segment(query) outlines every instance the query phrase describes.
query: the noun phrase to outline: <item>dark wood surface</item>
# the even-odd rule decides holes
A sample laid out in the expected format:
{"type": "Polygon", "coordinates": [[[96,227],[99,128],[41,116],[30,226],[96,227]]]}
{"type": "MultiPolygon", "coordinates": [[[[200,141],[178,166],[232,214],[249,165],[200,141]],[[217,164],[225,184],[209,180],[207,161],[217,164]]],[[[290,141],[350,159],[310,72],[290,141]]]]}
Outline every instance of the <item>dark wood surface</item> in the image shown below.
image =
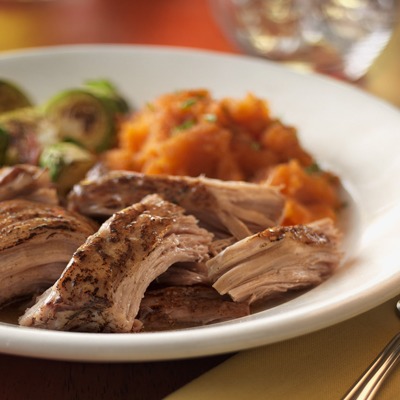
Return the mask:
{"type": "MultiPolygon", "coordinates": [[[[0,0],[0,52],[31,47],[84,43],[162,44],[234,52],[236,51],[224,38],[215,25],[209,12],[206,0],[63,0],[29,2],[5,1],[0,0]]],[[[160,399],[226,359],[229,355],[174,361],[135,363],[92,363],[53,361],[5,355],[0,355],[0,400],[55,399],[59,400],[80,399],[131,399],[160,399]]]]}
{"type": "Polygon", "coordinates": [[[33,399],[48,400],[93,399],[100,400],[104,399],[153,400],[162,399],[167,395],[229,357],[228,355],[185,360],[137,363],[119,363],[115,364],[97,363],[67,362],[35,359],[5,355],[0,355],[0,400],[29,400],[33,399]]]}

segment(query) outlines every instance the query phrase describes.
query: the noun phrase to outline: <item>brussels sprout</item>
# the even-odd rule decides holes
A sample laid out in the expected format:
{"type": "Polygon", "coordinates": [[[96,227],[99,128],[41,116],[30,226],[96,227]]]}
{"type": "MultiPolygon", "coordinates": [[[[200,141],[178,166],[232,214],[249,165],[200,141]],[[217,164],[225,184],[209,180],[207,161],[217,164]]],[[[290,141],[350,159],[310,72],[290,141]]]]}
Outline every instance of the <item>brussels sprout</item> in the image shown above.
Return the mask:
{"type": "Polygon", "coordinates": [[[9,143],[10,140],[9,135],[5,130],[0,127],[0,166],[2,166],[6,164],[6,156],[9,143]]]}
{"type": "Polygon", "coordinates": [[[40,156],[39,163],[40,166],[48,169],[51,179],[56,185],[61,194],[65,194],[71,189],[74,184],[83,179],[88,171],[96,162],[96,156],[74,143],[66,142],[61,142],[45,147],[40,156]]]}
{"type": "Polygon", "coordinates": [[[115,113],[124,114],[128,113],[130,111],[130,107],[127,101],[118,93],[117,89],[110,81],[103,79],[96,80],[92,80],[85,82],[85,88],[92,92],[94,94],[101,97],[104,101],[105,100],[114,111],[115,113]]]}
{"type": "Polygon", "coordinates": [[[40,132],[42,131],[41,124],[42,118],[39,111],[34,108],[21,108],[0,115],[0,127],[8,138],[3,160],[3,164],[10,165],[20,163],[36,164],[42,147],[41,140],[41,136],[40,132]]]}
{"type": "Polygon", "coordinates": [[[24,92],[15,84],[5,80],[1,79],[0,82],[0,115],[6,112],[18,109],[32,106],[32,102],[24,92]]]}
{"type": "Polygon", "coordinates": [[[113,145],[115,139],[116,129],[116,124],[114,116],[114,111],[105,100],[89,91],[81,89],[73,89],[59,93],[48,102],[44,110],[45,116],[57,131],[58,140],[76,142],[90,151],[98,153],[107,149],[113,145]]]}

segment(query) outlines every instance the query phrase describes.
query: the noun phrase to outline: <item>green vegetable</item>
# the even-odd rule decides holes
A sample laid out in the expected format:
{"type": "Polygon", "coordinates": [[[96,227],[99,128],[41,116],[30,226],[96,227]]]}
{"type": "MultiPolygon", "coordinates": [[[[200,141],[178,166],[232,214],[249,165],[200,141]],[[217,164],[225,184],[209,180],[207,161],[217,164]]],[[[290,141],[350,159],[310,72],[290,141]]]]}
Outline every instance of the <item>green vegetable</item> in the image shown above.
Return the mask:
{"type": "Polygon", "coordinates": [[[315,162],[306,167],[305,168],[306,173],[311,174],[313,174],[318,173],[322,171],[318,164],[315,162]]]}
{"type": "Polygon", "coordinates": [[[109,103],[102,98],[87,90],[79,89],[74,89],[60,92],[48,102],[44,109],[45,116],[56,129],[57,135],[59,141],[69,141],[78,143],[83,147],[90,151],[98,153],[111,147],[114,143],[116,131],[115,110],[109,103]]]}
{"type": "Polygon", "coordinates": [[[192,127],[196,124],[196,121],[192,119],[188,119],[179,125],[174,127],[174,133],[177,133],[188,129],[192,127]]]}
{"type": "Polygon", "coordinates": [[[0,114],[14,110],[18,109],[33,106],[31,101],[23,90],[13,83],[6,80],[0,79],[0,114]]]}
{"type": "Polygon", "coordinates": [[[191,107],[192,106],[197,103],[198,99],[199,98],[192,97],[187,99],[182,103],[181,108],[183,109],[187,109],[191,107]]]}
{"type": "Polygon", "coordinates": [[[6,161],[6,156],[8,147],[10,140],[9,135],[5,130],[0,127],[0,166],[1,166],[5,165],[6,161]]]}
{"type": "Polygon", "coordinates": [[[38,109],[30,107],[14,110],[0,115],[0,126],[2,130],[8,137],[7,147],[3,159],[3,164],[10,165],[20,163],[24,163],[35,164],[44,143],[54,142],[54,132],[44,123],[42,115],[38,109]]]}
{"type": "Polygon", "coordinates": [[[97,80],[91,80],[86,82],[84,87],[88,90],[108,103],[108,106],[113,109],[114,112],[124,114],[128,113],[130,109],[128,102],[119,94],[117,89],[110,81],[103,79],[97,80]]]}
{"type": "Polygon", "coordinates": [[[65,194],[71,189],[74,184],[83,179],[88,171],[96,162],[96,157],[88,151],[73,143],[67,142],[61,142],[45,147],[40,156],[39,163],[40,166],[48,169],[52,181],[56,183],[58,189],[61,194],[65,194]]]}
{"type": "Polygon", "coordinates": [[[261,149],[261,144],[259,142],[253,141],[250,143],[250,147],[253,149],[251,150],[258,151],[261,149]]]}
{"type": "Polygon", "coordinates": [[[129,111],[129,106],[127,102],[118,92],[115,86],[107,80],[90,80],[84,84],[83,89],[75,89],[67,90],[57,94],[45,105],[44,110],[45,116],[56,129],[59,141],[63,141],[67,140],[73,142],[78,143],[90,151],[98,153],[108,149],[114,144],[117,128],[118,119],[129,111]]]}
{"type": "Polygon", "coordinates": [[[215,114],[209,113],[210,114],[206,114],[205,113],[204,118],[207,122],[211,122],[212,123],[217,121],[217,116],[215,114]]]}

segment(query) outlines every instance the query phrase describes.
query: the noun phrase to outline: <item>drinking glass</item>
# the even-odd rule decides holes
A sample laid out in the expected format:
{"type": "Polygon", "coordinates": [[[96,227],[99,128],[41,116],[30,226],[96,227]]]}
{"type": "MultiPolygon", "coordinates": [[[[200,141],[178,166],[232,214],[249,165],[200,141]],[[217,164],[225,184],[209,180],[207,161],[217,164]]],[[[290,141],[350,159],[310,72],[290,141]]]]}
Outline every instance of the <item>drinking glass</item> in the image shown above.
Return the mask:
{"type": "Polygon", "coordinates": [[[223,31],[230,40],[246,53],[331,75],[352,81],[356,81],[363,77],[371,65],[388,43],[395,23],[398,9],[398,0],[208,0],[213,14],[223,31]]]}

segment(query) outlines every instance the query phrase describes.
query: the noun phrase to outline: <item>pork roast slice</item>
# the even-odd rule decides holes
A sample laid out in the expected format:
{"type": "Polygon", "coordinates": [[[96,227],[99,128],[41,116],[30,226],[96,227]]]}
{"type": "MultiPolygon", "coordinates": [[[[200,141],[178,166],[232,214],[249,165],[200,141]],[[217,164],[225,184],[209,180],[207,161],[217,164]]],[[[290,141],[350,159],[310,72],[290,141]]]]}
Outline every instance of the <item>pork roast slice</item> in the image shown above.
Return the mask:
{"type": "Polygon", "coordinates": [[[155,331],[177,329],[205,325],[229,320],[249,315],[250,311],[249,306],[244,303],[236,303],[227,298],[220,296],[212,287],[198,286],[171,286],[147,291],[141,303],[138,318],[143,324],[143,331],[155,331]]]}
{"type": "Polygon", "coordinates": [[[178,262],[202,261],[207,258],[209,245],[213,236],[205,230],[198,227],[196,219],[192,216],[186,215],[181,207],[163,200],[157,195],[146,196],[142,201],[116,213],[101,226],[98,232],[91,236],[75,253],[59,280],[38,299],[37,303],[20,318],[21,325],[60,330],[103,332],[130,332],[139,330],[142,324],[135,318],[139,309],[140,302],[149,284],[172,264],[178,262]]]}
{"type": "Polygon", "coordinates": [[[56,188],[52,184],[47,170],[42,169],[36,166],[25,164],[18,165],[0,168],[0,201],[16,198],[24,198],[25,200],[29,200],[52,204],[58,204],[59,200],[58,200],[56,188]]]}
{"type": "Polygon", "coordinates": [[[252,303],[272,297],[280,293],[295,289],[301,289],[317,285],[330,276],[340,262],[341,254],[338,248],[339,235],[331,220],[325,219],[305,226],[301,225],[296,226],[271,228],[240,241],[227,248],[207,262],[210,279],[214,282],[213,287],[222,295],[229,294],[234,301],[252,303]]]}
{"type": "Polygon", "coordinates": [[[57,280],[73,254],[80,245],[85,242],[86,238],[97,230],[97,224],[83,217],[58,206],[18,199],[0,202],[0,305],[47,288],[57,280]]]}
{"type": "Polygon", "coordinates": [[[157,193],[166,200],[179,205],[198,218],[202,225],[215,232],[222,231],[230,234],[240,239],[279,223],[283,214],[284,199],[276,189],[264,184],[256,184],[241,182],[230,182],[202,177],[195,178],[189,177],[149,175],[134,172],[120,171],[111,171],[100,178],[94,179],[88,179],[75,186],[69,196],[68,207],[83,214],[96,217],[108,216],[121,209],[139,201],[148,194],[157,193]]]}
{"type": "Polygon", "coordinates": [[[198,262],[196,263],[192,262],[190,263],[177,263],[173,265],[165,272],[158,277],[157,276],[156,282],[162,285],[169,286],[188,286],[201,284],[211,286],[210,280],[208,276],[208,269],[206,266],[205,262],[198,262]]]}

